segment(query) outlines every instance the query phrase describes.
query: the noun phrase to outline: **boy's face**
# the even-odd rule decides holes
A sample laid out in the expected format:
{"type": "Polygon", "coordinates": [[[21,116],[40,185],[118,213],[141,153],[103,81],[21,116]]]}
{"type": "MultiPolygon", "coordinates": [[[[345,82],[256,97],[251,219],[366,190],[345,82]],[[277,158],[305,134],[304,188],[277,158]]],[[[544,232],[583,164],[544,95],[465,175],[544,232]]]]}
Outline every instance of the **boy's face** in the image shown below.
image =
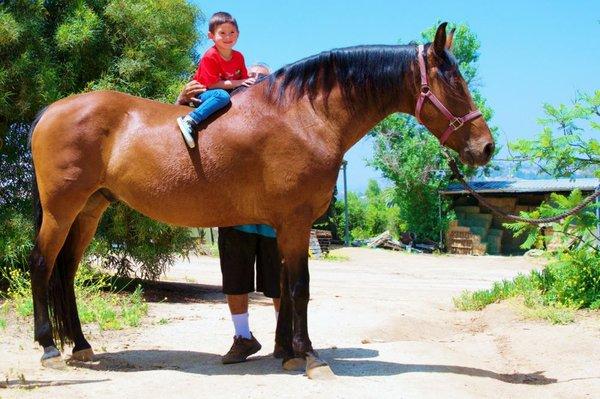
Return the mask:
{"type": "Polygon", "coordinates": [[[214,32],[209,32],[208,36],[215,44],[218,49],[227,51],[231,50],[238,40],[239,32],[233,24],[229,23],[224,23],[218,26],[217,26],[214,32]]]}

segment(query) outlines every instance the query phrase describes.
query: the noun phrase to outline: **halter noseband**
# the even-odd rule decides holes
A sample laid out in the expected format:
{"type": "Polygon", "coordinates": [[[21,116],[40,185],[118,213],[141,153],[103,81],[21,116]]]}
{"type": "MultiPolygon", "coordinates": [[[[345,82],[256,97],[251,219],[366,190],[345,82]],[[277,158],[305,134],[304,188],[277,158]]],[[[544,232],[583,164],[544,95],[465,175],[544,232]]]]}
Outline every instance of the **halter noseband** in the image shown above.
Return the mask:
{"type": "Polygon", "coordinates": [[[444,145],[451,133],[457,130],[466,123],[481,116],[481,112],[478,110],[472,111],[461,117],[456,117],[446,108],[432,92],[428,83],[426,71],[423,45],[418,45],[418,58],[421,80],[421,85],[420,94],[416,106],[415,116],[420,123],[423,124],[420,115],[421,110],[424,103],[427,98],[431,101],[434,106],[449,120],[449,125],[442,135],[439,139],[440,143],[444,145]]]}

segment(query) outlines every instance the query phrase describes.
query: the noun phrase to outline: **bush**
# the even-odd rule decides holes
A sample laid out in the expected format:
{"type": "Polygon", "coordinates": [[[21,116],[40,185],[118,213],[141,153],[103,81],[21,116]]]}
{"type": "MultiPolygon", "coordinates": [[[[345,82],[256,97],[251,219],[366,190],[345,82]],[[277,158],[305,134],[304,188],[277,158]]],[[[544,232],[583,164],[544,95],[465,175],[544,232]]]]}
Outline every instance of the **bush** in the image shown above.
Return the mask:
{"type": "Polygon", "coordinates": [[[562,324],[573,321],[573,309],[588,308],[595,310],[600,309],[600,255],[582,249],[568,253],[562,254],[542,271],[532,271],[528,276],[520,275],[509,281],[495,282],[491,289],[472,292],[465,291],[459,296],[452,299],[457,309],[466,311],[481,310],[490,304],[514,297],[521,297],[527,309],[524,313],[528,317],[544,318],[554,323],[562,324]]]}
{"type": "Polygon", "coordinates": [[[557,259],[548,265],[541,274],[541,280],[545,298],[551,303],[558,303],[576,308],[589,308],[593,303],[597,307],[600,302],[600,254],[591,252],[584,250],[578,250],[567,253],[560,254],[557,259]]]}
{"type": "MultiPolygon", "coordinates": [[[[75,292],[78,299],[78,314],[82,324],[96,323],[101,330],[121,329],[127,326],[139,326],[142,317],[147,314],[148,306],[143,300],[141,287],[137,287],[132,295],[123,295],[113,289],[108,276],[99,274],[92,269],[89,265],[84,263],[80,268],[75,279],[75,292]]],[[[7,300],[7,308],[13,308],[17,315],[21,317],[30,317],[33,313],[33,303],[31,293],[31,284],[28,273],[18,268],[14,268],[7,273],[3,271],[3,277],[8,283],[8,289],[4,295],[7,300]]]]}
{"type": "Polygon", "coordinates": [[[103,267],[114,270],[118,275],[127,276],[137,275],[142,278],[156,279],[165,272],[167,267],[173,264],[177,257],[186,257],[195,249],[196,239],[192,237],[189,229],[175,227],[154,221],[133,210],[122,204],[115,204],[110,207],[104,215],[93,243],[88,251],[88,256],[99,260],[103,267]]]}
{"type": "MultiPolygon", "coordinates": [[[[358,194],[350,191],[347,196],[348,200],[348,214],[350,237],[351,240],[370,238],[388,230],[397,238],[401,229],[401,224],[399,214],[399,210],[394,200],[394,193],[393,189],[381,190],[378,184],[375,180],[370,180],[364,196],[358,194]]],[[[337,228],[339,232],[344,232],[345,226],[345,220],[344,205],[343,201],[337,201],[335,205],[336,209],[337,228]]]]}
{"type": "Polygon", "coordinates": [[[8,276],[12,270],[16,270],[20,271],[25,269],[29,255],[33,245],[31,238],[33,235],[33,226],[31,221],[24,214],[13,208],[4,207],[0,209],[0,288],[8,282],[1,276],[8,276]]]}

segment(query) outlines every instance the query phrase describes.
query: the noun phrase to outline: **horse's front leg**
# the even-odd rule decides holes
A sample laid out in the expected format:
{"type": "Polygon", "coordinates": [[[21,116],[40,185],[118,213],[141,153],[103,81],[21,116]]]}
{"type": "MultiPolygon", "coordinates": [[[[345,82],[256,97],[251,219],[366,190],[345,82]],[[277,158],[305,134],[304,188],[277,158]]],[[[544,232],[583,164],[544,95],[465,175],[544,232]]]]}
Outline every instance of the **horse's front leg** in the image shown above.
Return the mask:
{"type": "MultiPolygon", "coordinates": [[[[278,240],[284,269],[282,274],[282,307],[281,312],[286,311],[285,317],[279,319],[278,328],[279,333],[279,323],[289,322],[289,314],[290,310],[293,329],[292,347],[294,354],[294,359],[284,359],[284,369],[294,368],[298,366],[298,359],[306,359],[306,371],[309,378],[326,377],[333,375],[326,363],[319,358],[317,353],[313,349],[311,341],[308,334],[307,309],[309,298],[309,286],[310,280],[308,266],[308,248],[310,232],[310,227],[302,229],[297,227],[293,229],[284,229],[280,234],[278,231],[278,240]],[[287,307],[283,306],[286,294],[292,305],[287,307]],[[283,275],[287,281],[287,287],[283,287],[285,283],[283,275]]],[[[280,337],[282,343],[288,343],[287,336],[280,337]]],[[[282,333],[287,332],[284,325],[281,325],[282,333]]]]}

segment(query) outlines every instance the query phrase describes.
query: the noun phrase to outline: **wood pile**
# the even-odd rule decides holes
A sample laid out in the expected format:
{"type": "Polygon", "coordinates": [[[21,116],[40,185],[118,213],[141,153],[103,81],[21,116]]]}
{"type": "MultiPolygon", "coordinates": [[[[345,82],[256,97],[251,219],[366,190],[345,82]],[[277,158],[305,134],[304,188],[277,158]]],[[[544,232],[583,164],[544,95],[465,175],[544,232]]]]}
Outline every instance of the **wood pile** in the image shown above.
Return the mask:
{"type": "Polygon", "coordinates": [[[398,241],[393,239],[389,231],[385,231],[385,232],[371,239],[367,246],[367,247],[372,248],[381,248],[399,251],[406,249],[406,246],[398,241]]]}
{"type": "Polygon", "coordinates": [[[313,229],[312,231],[311,229],[311,234],[314,232],[318,241],[320,248],[322,253],[327,254],[329,253],[332,239],[332,235],[331,231],[327,230],[313,229]]]}
{"type": "Polygon", "coordinates": [[[309,255],[317,259],[320,259],[323,255],[315,230],[311,230],[310,234],[309,243],[309,255]]]}

